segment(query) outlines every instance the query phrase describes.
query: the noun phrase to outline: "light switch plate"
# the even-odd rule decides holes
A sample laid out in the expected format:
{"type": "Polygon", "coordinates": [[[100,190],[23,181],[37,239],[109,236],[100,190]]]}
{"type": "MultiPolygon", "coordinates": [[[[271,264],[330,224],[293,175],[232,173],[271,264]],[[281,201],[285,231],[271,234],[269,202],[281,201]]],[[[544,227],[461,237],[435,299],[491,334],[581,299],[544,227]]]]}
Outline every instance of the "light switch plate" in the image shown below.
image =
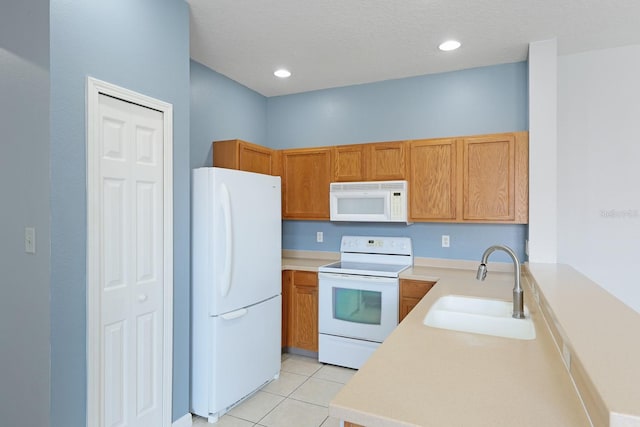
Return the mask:
{"type": "Polygon", "coordinates": [[[36,250],[36,242],[35,227],[25,227],[24,231],[25,247],[25,252],[29,254],[35,254],[36,250]]]}
{"type": "Polygon", "coordinates": [[[323,232],[319,231],[316,235],[316,240],[318,243],[322,243],[323,241],[323,232]]]}

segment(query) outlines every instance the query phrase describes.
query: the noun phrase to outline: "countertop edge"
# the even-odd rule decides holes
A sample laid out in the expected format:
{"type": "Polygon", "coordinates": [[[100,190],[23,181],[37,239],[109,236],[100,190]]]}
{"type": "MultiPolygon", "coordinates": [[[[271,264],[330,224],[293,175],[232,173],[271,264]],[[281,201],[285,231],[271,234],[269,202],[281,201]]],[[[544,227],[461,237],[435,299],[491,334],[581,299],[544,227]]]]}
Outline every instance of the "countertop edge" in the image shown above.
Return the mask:
{"type": "Polygon", "coordinates": [[[640,427],[640,405],[633,402],[640,402],[640,371],[637,367],[637,362],[640,358],[640,345],[630,337],[625,339],[619,334],[640,329],[640,315],[597,284],[568,265],[560,264],[536,264],[526,264],[525,270],[530,279],[532,291],[558,349],[561,357],[594,424],[612,427],[640,427]],[[593,315],[599,310],[614,313],[604,325],[601,316],[593,315]],[[625,384],[636,384],[635,388],[620,386],[625,384]],[[599,342],[599,346],[593,346],[594,339],[599,342]],[[612,360],[613,354],[622,356],[612,360]],[[576,300],[577,292],[581,292],[580,298],[576,300]],[[616,353],[611,351],[612,346],[616,348],[616,353]],[[611,335],[611,330],[620,331],[611,335]],[[563,286],[557,286],[561,280],[563,286]]]}

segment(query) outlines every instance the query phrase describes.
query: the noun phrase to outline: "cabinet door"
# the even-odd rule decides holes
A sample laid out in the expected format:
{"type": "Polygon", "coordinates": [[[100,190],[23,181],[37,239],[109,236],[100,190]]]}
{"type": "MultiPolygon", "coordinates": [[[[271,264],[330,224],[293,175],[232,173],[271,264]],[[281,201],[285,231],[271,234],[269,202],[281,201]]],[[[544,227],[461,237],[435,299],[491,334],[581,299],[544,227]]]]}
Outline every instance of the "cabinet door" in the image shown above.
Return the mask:
{"type": "Polygon", "coordinates": [[[246,171],[271,175],[273,172],[273,151],[274,150],[244,141],[236,139],[236,140],[213,141],[213,166],[246,171]]]}
{"type": "Polygon", "coordinates": [[[412,140],[409,145],[409,160],[410,166],[409,175],[410,219],[416,221],[454,221],[457,217],[457,203],[459,174],[457,157],[458,145],[455,139],[412,140]]]}
{"type": "Polygon", "coordinates": [[[239,169],[245,171],[271,175],[273,171],[272,168],[272,150],[254,144],[244,143],[239,144],[239,169]]]}
{"type": "Polygon", "coordinates": [[[293,332],[289,345],[298,348],[314,352],[318,352],[318,298],[317,273],[310,272],[294,271],[291,304],[291,309],[293,313],[291,329],[293,332]]]}
{"type": "Polygon", "coordinates": [[[512,133],[479,137],[465,138],[463,142],[464,146],[463,154],[464,170],[463,200],[463,220],[515,221],[515,137],[512,133]]]}
{"type": "Polygon", "coordinates": [[[355,181],[366,181],[366,167],[367,159],[365,145],[361,144],[353,145],[338,146],[334,147],[334,175],[333,177],[336,182],[355,181]]]}
{"type": "Polygon", "coordinates": [[[331,147],[320,148],[287,150],[282,150],[282,159],[283,219],[306,219],[329,220],[329,187],[332,175],[331,162],[331,147]]]}
{"type": "Polygon", "coordinates": [[[434,286],[435,282],[406,279],[400,279],[400,294],[399,317],[399,321],[402,321],[406,316],[419,302],[430,289],[434,286]]]}
{"type": "Polygon", "coordinates": [[[406,146],[404,142],[391,142],[387,143],[379,143],[367,144],[368,155],[369,159],[369,171],[367,179],[375,181],[384,180],[401,180],[405,179],[406,173],[406,146]]]}
{"type": "Polygon", "coordinates": [[[528,223],[528,132],[509,133],[464,138],[463,160],[464,164],[463,208],[463,220],[528,223]]]}

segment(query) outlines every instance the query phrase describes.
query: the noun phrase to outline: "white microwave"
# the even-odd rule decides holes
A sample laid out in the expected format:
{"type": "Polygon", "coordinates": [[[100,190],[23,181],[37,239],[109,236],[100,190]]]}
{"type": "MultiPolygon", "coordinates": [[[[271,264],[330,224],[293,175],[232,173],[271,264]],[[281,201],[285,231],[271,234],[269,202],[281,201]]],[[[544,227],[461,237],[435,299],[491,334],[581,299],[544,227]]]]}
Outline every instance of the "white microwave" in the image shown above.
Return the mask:
{"type": "Polygon", "coordinates": [[[403,222],[408,223],[408,188],[407,181],[374,181],[370,182],[346,182],[330,184],[330,221],[338,221],[381,222],[403,222]]]}

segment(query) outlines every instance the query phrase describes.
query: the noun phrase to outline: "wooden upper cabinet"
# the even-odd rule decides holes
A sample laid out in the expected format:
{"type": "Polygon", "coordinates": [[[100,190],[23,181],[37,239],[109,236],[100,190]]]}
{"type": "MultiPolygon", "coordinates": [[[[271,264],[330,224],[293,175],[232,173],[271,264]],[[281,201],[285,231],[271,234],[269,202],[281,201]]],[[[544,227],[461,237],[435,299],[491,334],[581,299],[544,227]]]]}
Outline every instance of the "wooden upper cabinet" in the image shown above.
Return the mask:
{"type": "Polygon", "coordinates": [[[213,146],[213,166],[234,169],[271,175],[277,175],[274,165],[274,151],[269,148],[236,139],[237,140],[214,141],[213,146]]]}
{"type": "Polygon", "coordinates": [[[456,139],[431,139],[410,141],[409,146],[409,170],[410,220],[417,221],[454,221],[458,216],[457,208],[458,186],[460,171],[458,167],[458,144],[456,139]]]}
{"type": "Polygon", "coordinates": [[[336,146],[334,148],[334,174],[333,178],[335,182],[355,181],[403,180],[406,176],[406,151],[404,142],[385,142],[376,143],[336,146]]]}
{"type": "Polygon", "coordinates": [[[367,172],[366,164],[368,159],[365,153],[367,152],[365,144],[359,144],[355,145],[350,145],[336,146],[333,148],[334,162],[334,173],[333,178],[335,182],[356,181],[365,181],[367,172]]]}
{"type": "Polygon", "coordinates": [[[368,179],[373,181],[388,180],[404,180],[406,176],[406,142],[388,142],[386,143],[379,143],[367,144],[367,148],[369,152],[369,164],[368,179]]]}
{"type": "Polygon", "coordinates": [[[281,150],[281,163],[283,218],[288,219],[306,219],[329,220],[329,186],[332,179],[332,147],[327,147],[316,148],[281,150]]]}
{"type": "Polygon", "coordinates": [[[528,223],[528,132],[515,132],[510,133],[443,139],[414,140],[409,142],[409,184],[410,210],[410,221],[528,223]]]}
{"type": "Polygon", "coordinates": [[[462,220],[467,221],[488,221],[526,223],[528,219],[528,141],[526,132],[520,132],[463,138],[463,209],[462,220]]]}

